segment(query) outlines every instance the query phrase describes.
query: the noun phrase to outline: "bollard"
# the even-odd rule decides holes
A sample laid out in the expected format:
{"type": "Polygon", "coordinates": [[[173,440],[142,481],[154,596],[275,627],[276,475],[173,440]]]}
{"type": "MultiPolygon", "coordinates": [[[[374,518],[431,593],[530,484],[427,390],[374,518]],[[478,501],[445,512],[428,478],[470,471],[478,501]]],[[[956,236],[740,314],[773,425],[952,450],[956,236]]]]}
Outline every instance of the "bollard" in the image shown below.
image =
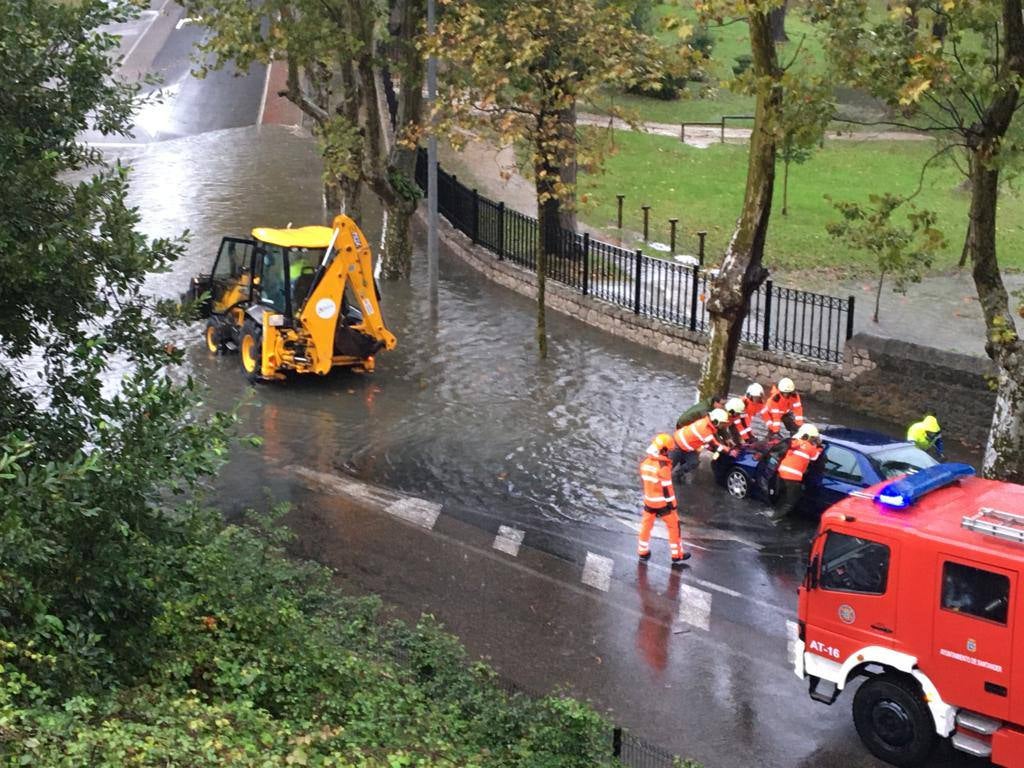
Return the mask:
{"type": "Polygon", "coordinates": [[[647,205],[642,206],[643,214],[643,239],[645,243],[649,240],[649,213],[651,206],[647,205]]]}
{"type": "Polygon", "coordinates": [[[669,218],[670,228],[670,255],[675,255],[676,249],[676,239],[678,218],[669,218]]]}
{"type": "Polygon", "coordinates": [[[623,224],[623,202],[625,196],[621,194],[616,194],[617,202],[617,226],[621,231],[623,224]]]}
{"type": "Polygon", "coordinates": [[[700,266],[704,266],[705,256],[705,240],[707,235],[707,231],[698,231],[697,234],[699,239],[698,256],[700,266]]]}

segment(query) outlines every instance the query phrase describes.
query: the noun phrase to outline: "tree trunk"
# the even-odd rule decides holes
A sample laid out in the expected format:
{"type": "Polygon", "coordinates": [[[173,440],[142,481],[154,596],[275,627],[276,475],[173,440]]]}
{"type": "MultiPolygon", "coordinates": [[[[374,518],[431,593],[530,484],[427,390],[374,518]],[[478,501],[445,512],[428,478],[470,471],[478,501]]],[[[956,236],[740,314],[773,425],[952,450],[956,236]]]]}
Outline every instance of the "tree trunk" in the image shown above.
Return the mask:
{"type": "Polygon", "coordinates": [[[772,42],[779,43],[788,42],[789,39],[785,30],[785,23],[786,13],[788,9],[788,0],[785,0],[781,5],[772,9],[769,13],[769,20],[772,38],[772,42]]]}
{"type": "Polygon", "coordinates": [[[534,172],[538,214],[536,271],[537,287],[537,340],[541,358],[545,358],[547,354],[546,322],[545,311],[546,274],[550,258],[558,254],[560,198],[558,186],[560,182],[561,152],[559,146],[561,135],[562,115],[558,110],[542,111],[537,118],[536,143],[534,154],[534,172]]]}
{"type": "Polygon", "coordinates": [[[970,249],[973,277],[985,318],[987,331],[986,352],[999,368],[996,403],[983,463],[983,472],[985,476],[1024,484],[1024,344],[1016,332],[1008,295],[998,268],[996,249],[996,213],[999,171],[983,148],[979,149],[971,164],[972,190],[971,202],[970,249]]]}
{"type": "Polygon", "coordinates": [[[577,181],[577,114],[576,105],[574,104],[569,108],[558,112],[559,129],[566,155],[563,159],[559,168],[560,181],[567,192],[559,201],[558,221],[560,228],[575,233],[577,229],[576,187],[577,181]]]}
{"type": "Polygon", "coordinates": [[[749,147],[748,173],[743,208],[718,274],[713,283],[708,308],[711,318],[711,337],[708,351],[702,364],[699,392],[702,398],[728,391],[745,316],[748,310],[749,298],[768,275],[762,263],[771,210],[775,175],[777,145],[775,131],[782,104],[781,73],[767,15],[755,10],[748,18],[754,73],[758,81],[754,124],[749,147]]]}
{"type": "Polygon", "coordinates": [[[874,312],[872,320],[875,324],[879,323],[880,311],[880,298],[882,294],[883,286],[886,272],[883,268],[880,273],[876,291],[876,299],[874,307],[874,312]]]}
{"type": "Polygon", "coordinates": [[[788,156],[784,159],[783,199],[783,203],[781,212],[783,216],[788,215],[788,182],[790,166],[790,160],[788,156]]]}
{"type": "MultiPolygon", "coordinates": [[[[1019,79],[1005,85],[985,111],[983,118],[973,125],[969,137],[971,196],[969,230],[969,247],[973,277],[986,323],[986,352],[998,367],[997,398],[983,464],[983,474],[988,477],[1024,484],[1024,343],[1018,335],[1009,304],[1009,298],[998,267],[996,244],[996,215],[999,187],[999,155],[1001,144],[1012,122],[1020,96],[1019,79]]],[[[1002,5],[1005,46],[1004,72],[1024,78],[1024,22],[1021,0],[1004,0],[1002,5]]]]}

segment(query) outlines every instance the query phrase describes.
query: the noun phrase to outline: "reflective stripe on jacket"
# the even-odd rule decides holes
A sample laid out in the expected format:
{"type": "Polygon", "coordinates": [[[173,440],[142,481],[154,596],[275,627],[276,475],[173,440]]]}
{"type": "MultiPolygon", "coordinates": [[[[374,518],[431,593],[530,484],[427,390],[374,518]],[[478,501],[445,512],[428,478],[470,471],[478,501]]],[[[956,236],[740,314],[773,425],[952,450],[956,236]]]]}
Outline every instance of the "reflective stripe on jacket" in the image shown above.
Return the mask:
{"type": "Polygon", "coordinates": [[[643,489],[644,508],[649,511],[656,512],[675,508],[676,502],[671,477],[671,461],[665,456],[648,456],[640,463],[640,472],[643,489]]]}
{"type": "Polygon", "coordinates": [[[733,417],[729,423],[730,428],[735,432],[735,435],[739,442],[748,442],[753,439],[753,434],[751,417],[746,413],[742,413],[733,417]]]}
{"type": "Polygon", "coordinates": [[[765,403],[762,414],[769,432],[778,432],[783,426],[783,417],[788,413],[792,413],[795,422],[798,427],[802,425],[804,421],[802,403],[798,393],[786,394],[780,392],[774,385],[765,403]]]}
{"type": "Polygon", "coordinates": [[[696,451],[703,447],[720,447],[715,435],[717,429],[712,423],[708,415],[677,430],[673,436],[677,446],[682,450],[688,452],[696,451]]]}
{"type": "Polygon", "coordinates": [[[802,439],[792,438],[788,450],[778,467],[778,475],[782,480],[802,481],[809,464],[820,456],[822,448],[802,439]]]}

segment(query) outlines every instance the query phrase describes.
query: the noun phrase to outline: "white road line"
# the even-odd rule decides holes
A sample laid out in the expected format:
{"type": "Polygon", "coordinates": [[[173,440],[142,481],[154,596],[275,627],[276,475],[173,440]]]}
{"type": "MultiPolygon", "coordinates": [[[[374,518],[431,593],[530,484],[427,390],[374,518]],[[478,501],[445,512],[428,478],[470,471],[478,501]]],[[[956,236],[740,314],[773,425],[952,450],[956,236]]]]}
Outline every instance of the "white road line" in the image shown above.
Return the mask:
{"type": "Polygon", "coordinates": [[[434,526],[442,508],[439,504],[413,497],[399,499],[385,510],[390,514],[427,530],[431,530],[434,526]]]}
{"type": "Polygon", "coordinates": [[[259,106],[256,124],[258,126],[263,124],[264,115],[267,99],[273,62],[271,59],[266,66],[265,79],[263,89],[259,106]]]}
{"type": "Polygon", "coordinates": [[[516,558],[524,537],[524,531],[507,526],[501,525],[495,538],[493,544],[493,548],[516,558]]]}
{"type": "Polygon", "coordinates": [[[586,558],[581,580],[584,584],[606,592],[610,587],[614,561],[607,557],[588,552],[586,558]]]}
{"type": "MultiPolygon", "coordinates": [[[[141,32],[125,55],[120,61],[127,62],[136,49],[160,15],[172,0],[165,0],[158,10],[156,9],[151,21],[146,25],[145,29],[141,32]]],[[[144,11],[142,15],[147,14],[144,11]]]]}
{"type": "Polygon", "coordinates": [[[202,17],[185,17],[178,20],[175,26],[175,30],[179,30],[184,26],[188,24],[198,23],[202,23],[202,17]]]}
{"type": "Polygon", "coordinates": [[[679,620],[683,622],[706,631],[710,631],[710,616],[712,601],[712,596],[709,592],[685,585],[681,586],[680,606],[678,616],[679,620]]]}
{"type": "Polygon", "coordinates": [[[427,530],[432,530],[441,511],[441,505],[433,502],[404,494],[367,483],[352,477],[320,472],[306,467],[292,465],[285,468],[316,488],[324,489],[332,493],[382,510],[397,518],[427,530]]]}

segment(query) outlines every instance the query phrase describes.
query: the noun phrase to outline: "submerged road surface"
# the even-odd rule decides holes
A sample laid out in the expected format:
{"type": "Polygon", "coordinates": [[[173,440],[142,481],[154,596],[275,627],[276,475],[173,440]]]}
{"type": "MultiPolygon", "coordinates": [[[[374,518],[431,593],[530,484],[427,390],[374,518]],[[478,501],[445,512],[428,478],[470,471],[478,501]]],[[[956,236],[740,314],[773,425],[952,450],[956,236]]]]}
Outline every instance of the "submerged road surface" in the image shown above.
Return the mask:
{"type": "MultiPolygon", "coordinates": [[[[503,674],[531,690],[546,691],[559,686],[586,697],[642,737],[712,767],[779,766],[880,766],[861,746],[851,723],[849,691],[831,708],[811,702],[789,666],[788,645],[811,524],[803,520],[770,525],[754,504],[734,501],[713,484],[705,467],[682,499],[684,534],[695,555],[682,573],[669,572],[666,542],[657,541],[651,564],[639,567],[634,557],[639,495],[637,465],[650,436],[671,427],[680,411],[693,400],[695,372],[678,360],[602,334],[552,312],[549,316],[550,357],[539,361],[533,343],[533,302],[492,285],[450,256],[442,254],[439,312],[434,317],[426,300],[423,256],[410,282],[382,284],[384,316],[400,341],[395,351],[380,355],[372,377],[347,372],[252,387],[244,381],[236,355],[208,355],[196,329],[180,341],[189,346],[192,373],[208,387],[207,404],[224,409],[242,399],[243,430],[263,436],[262,448],[240,448],[219,479],[217,500],[229,513],[289,500],[299,550],[333,566],[352,588],[377,591],[409,617],[430,610],[460,636],[474,656],[486,656],[503,674]],[[395,489],[407,495],[398,503],[388,500],[395,489]]],[[[176,295],[193,272],[209,269],[220,235],[245,235],[253,226],[320,223],[319,165],[310,139],[267,126],[210,133],[127,151],[136,168],[133,194],[149,234],[164,236],[191,229],[190,258],[150,284],[159,295],[176,295]]],[[[810,401],[806,407],[813,421],[871,424],[810,401]]],[[[369,210],[363,223],[373,243],[380,239],[369,210]]],[[[949,765],[974,765],[957,757],[949,765]]]]}

